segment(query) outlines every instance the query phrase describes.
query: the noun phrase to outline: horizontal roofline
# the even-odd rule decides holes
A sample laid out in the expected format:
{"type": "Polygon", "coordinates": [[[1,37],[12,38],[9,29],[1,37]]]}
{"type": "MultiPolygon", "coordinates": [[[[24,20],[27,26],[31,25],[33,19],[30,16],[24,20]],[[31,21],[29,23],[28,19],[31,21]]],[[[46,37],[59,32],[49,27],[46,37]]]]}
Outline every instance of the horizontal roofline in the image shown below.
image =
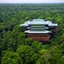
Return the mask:
{"type": "Polygon", "coordinates": [[[50,33],[52,32],[47,30],[43,31],[33,31],[27,30],[23,32],[28,33],[43,33],[41,34],[45,33],[43,34],[50,33]]]}
{"type": "Polygon", "coordinates": [[[32,21],[28,21],[23,24],[20,24],[20,26],[24,26],[35,25],[43,25],[54,26],[58,26],[58,24],[53,23],[50,21],[46,21],[42,19],[33,19],[32,21]]]}

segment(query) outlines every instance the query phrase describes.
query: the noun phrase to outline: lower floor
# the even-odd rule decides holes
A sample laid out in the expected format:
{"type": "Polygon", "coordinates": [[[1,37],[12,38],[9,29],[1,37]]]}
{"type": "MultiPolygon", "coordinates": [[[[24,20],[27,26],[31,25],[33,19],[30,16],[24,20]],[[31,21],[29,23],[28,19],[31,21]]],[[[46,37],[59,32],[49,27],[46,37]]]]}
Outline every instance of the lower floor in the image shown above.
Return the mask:
{"type": "Polygon", "coordinates": [[[28,39],[29,38],[32,38],[33,40],[42,41],[49,41],[51,36],[48,34],[27,34],[28,39]]]}

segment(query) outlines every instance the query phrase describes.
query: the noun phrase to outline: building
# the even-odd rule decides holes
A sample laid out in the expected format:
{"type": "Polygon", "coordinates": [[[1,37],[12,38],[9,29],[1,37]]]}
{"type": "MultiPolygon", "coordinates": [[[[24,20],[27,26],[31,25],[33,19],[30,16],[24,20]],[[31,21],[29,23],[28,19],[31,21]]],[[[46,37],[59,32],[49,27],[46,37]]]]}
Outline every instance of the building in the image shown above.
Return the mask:
{"type": "Polygon", "coordinates": [[[57,24],[53,23],[50,21],[45,20],[41,19],[32,19],[34,20],[30,20],[26,22],[25,23],[20,25],[22,28],[23,26],[24,32],[25,34],[26,32],[27,38],[32,38],[33,40],[44,41],[45,42],[46,40],[46,42],[50,40],[51,34],[55,32],[56,31],[56,27],[59,26],[57,24]]]}

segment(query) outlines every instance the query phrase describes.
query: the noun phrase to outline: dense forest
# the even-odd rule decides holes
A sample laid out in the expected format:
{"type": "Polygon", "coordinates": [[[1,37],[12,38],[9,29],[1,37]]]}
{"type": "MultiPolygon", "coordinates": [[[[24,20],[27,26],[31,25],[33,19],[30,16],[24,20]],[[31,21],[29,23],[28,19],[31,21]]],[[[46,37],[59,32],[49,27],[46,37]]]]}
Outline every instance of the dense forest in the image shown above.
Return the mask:
{"type": "Polygon", "coordinates": [[[0,64],[64,64],[64,4],[0,4],[0,64]],[[20,27],[20,24],[24,23],[26,21],[31,19],[45,19],[49,20],[58,24],[58,26],[56,30],[56,32],[52,39],[50,39],[49,44],[44,44],[41,42],[36,41],[29,38],[26,38],[26,36],[23,31],[22,27],[20,27]]]}

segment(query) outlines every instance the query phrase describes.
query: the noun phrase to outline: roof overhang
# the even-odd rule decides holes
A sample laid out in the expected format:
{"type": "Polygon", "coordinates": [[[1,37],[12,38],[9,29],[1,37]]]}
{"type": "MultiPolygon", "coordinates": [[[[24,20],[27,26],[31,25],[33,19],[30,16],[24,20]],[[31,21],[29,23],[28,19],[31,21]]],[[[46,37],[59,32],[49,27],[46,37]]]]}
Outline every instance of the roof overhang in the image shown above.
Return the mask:
{"type": "Polygon", "coordinates": [[[33,31],[27,30],[23,32],[28,33],[38,33],[45,34],[50,33],[52,32],[47,30],[43,31],[33,31]]]}

